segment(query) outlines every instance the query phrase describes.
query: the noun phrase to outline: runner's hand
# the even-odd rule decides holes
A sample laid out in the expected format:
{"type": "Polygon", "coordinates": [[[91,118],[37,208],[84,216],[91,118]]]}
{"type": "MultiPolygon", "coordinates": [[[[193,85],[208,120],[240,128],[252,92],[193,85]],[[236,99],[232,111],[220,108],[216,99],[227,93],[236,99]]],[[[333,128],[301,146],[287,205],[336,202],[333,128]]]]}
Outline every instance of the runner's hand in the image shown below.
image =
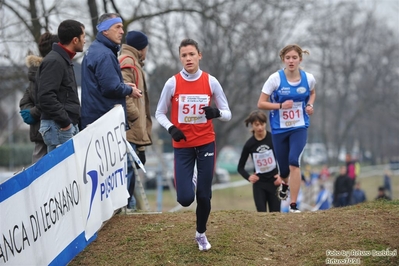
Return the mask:
{"type": "Polygon", "coordinates": [[[186,137],[182,131],[175,126],[173,124],[168,130],[169,133],[176,142],[178,142],[183,139],[186,141],[186,137]]]}
{"type": "Polygon", "coordinates": [[[206,119],[209,120],[215,118],[217,118],[221,116],[220,110],[217,108],[212,107],[208,106],[206,106],[202,108],[205,112],[206,119]]]}

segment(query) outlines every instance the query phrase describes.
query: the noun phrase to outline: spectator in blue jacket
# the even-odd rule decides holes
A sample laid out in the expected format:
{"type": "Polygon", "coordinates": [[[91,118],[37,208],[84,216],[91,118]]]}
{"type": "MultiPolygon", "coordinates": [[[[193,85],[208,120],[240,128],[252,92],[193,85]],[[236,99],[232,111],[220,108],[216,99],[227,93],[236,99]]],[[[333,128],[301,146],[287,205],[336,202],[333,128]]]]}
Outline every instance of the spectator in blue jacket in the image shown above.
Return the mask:
{"type": "Polygon", "coordinates": [[[119,14],[115,13],[106,13],[99,17],[97,28],[98,32],[95,41],[91,44],[84,57],[82,63],[82,82],[81,105],[81,119],[82,129],[96,120],[113,108],[116,104],[121,104],[126,112],[126,96],[138,98],[142,96],[139,89],[132,83],[124,83],[122,76],[117,54],[119,52],[122,39],[124,33],[122,20],[119,14]]]}
{"type": "Polygon", "coordinates": [[[367,200],[365,192],[360,187],[360,183],[358,182],[356,182],[354,189],[352,193],[352,204],[356,204],[364,202],[367,200]]]}
{"type": "Polygon", "coordinates": [[[331,195],[329,191],[327,190],[323,184],[321,184],[319,188],[320,188],[319,193],[317,197],[315,206],[313,209],[313,211],[320,210],[326,210],[331,208],[331,195]]]}

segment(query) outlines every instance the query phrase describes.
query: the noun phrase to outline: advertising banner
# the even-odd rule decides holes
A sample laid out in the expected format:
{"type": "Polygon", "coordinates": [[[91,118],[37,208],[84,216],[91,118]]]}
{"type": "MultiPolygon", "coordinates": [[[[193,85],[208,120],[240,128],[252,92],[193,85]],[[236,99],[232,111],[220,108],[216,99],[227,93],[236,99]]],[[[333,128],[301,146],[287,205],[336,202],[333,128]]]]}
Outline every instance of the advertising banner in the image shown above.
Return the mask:
{"type": "Polygon", "coordinates": [[[122,106],[117,106],[71,139],[51,152],[27,169],[0,184],[0,265],[65,265],[87,246],[92,241],[96,238],[96,233],[101,227],[104,222],[111,218],[115,210],[126,205],[128,196],[126,186],[127,154],[124,112],[122,106]]]}

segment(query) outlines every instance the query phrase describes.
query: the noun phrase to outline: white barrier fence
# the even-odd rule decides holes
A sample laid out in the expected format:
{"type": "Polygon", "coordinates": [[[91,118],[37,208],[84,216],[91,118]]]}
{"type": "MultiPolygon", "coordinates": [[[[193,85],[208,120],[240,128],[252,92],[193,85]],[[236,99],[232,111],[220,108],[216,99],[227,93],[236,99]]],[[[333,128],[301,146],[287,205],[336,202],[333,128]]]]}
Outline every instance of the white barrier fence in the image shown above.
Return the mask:
{"type": "Polygon", "coordinates": [[[128,194],[126,187],[127,153],[124,112],[122,106],[117,106],[71,139],[22,172],[2,182],[0,188],[0,265],[66,265],[94,239],[103,222],[111,218],[115,210],[125,206],[127,202],[128,194]]]}

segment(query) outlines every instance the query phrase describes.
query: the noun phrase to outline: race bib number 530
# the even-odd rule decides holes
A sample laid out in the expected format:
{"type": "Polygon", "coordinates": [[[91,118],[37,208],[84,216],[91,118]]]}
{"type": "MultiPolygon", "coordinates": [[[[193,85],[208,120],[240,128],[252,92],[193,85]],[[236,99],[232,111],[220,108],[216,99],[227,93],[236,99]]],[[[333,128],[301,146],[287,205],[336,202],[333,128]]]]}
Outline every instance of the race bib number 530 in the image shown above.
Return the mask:
{"type": "Polygon", "coordinates": [[[253,157],[255,168],[256,173],[266,173],[271,171],[275,169],[276,167],[276,161],[273,153],[271,149],[261,153],[253,153],[253,157]]]}

